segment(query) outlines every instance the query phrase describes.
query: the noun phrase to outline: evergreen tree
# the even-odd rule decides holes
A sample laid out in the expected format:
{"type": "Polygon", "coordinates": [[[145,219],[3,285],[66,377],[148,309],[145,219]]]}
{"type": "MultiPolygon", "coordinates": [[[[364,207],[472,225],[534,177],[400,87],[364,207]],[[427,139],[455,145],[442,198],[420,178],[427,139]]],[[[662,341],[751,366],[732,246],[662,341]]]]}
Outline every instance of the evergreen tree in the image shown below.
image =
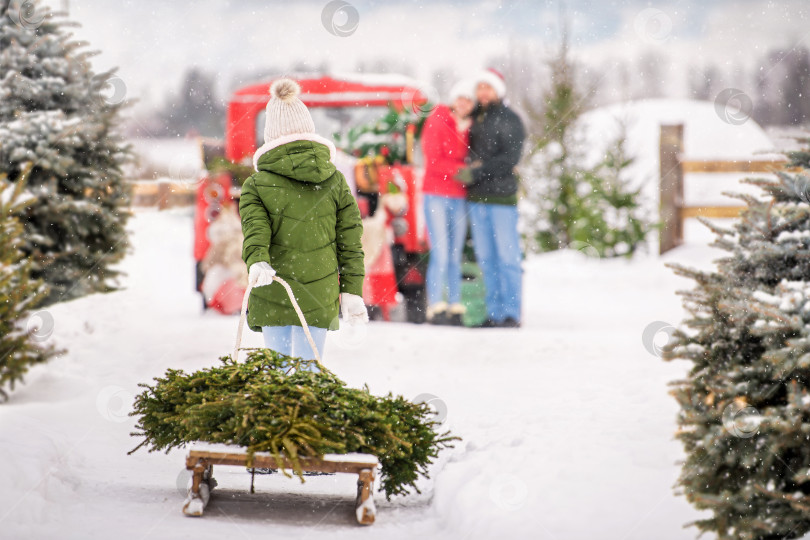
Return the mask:
{"type": "Polygon", "coordinates": [[[541,132],[523,170],[526,181],[526,195],[522,208],[529,250],[548,251],[572,246],[592,255],[605,256],[632,255],[645,240],[651,226],[642,214],[639,189],[632,188],[626,176],[626,170],[634,161],[626,154],[623,132],[607,149],[602,161],[594,165],[587,165],[580,149],[583,144],[578,129],[578,122],[587,103],[587,95],[580,91],[576,82],[574,64],[569,60],[567,39],[564,34],[558,55],[550,64],[552,85],[545,94],[545,109],[542,114],[541,132]]]}
{"type": "Polygon", "coordinates": [[[702,272],[673,264],[676,273],[696,280],[695,289],[681,293],[690,316],[685,322],[686,328],[675,333],[663,353],[666,359],[686,359],[693,364],[687,378],[673,383],[673,394],[680,405],[678,438],[683,442],[687,457],[678,482],[688,500],[699,509],[710,510],[713,516],[693,523],[702,531],[716,533],[719,538],[758,540],[801,537],[810,531],[810,203],[810,151],[791,153],[790,164],[798,172],[780,172],[777,180],[748,180],[762,189],[764,197],[738,196],[747,203],[739,221],[730,229],[709,225],[716,234],[714,245],[728,252],[713,271],[702,272]]]}
{"type": "Polygon", "coordinates": [[[110,72],[95,75],[88,61],[93,53],[83,50],[85,44],[73,40],[67,29],[72,25],[61,16],[28,1],[0,0],[0,172],[13,182],[20,178],[24,162],[34,163],[27,182],[35,200],[23,210],[21,216],[25,229],[22,251],[31,260],[33,277],[44,279],[50,287],[47,303],[111,289],[109,280],[118,274],[110,266],[122,258],[126,245],[125,223],[129,215],[127,192],[120,167],[129,157],[129,150],[118,137],[117,127],[124,90],[123,83],[110,72]]]}
{"type": "Polygon", "coordinates": [[[172,99],[170,104],[160,113],[160,117],[165,119],[165,129],[167,134],[173,136],[184,136],[190,133],[196,133],[203,136],[222,138],[224,133],[225,108],[216,94],[214,76],[196,67],[187,71],[181,88],[179,97],[172,99]]]}
{"type": "Polygon", "coordinates": [[[19,180],[15,185],[0,177],[0,399],[4,400],[8,397],[3,387],[8,386],[13,389],[15,382],[22,380],[30,365],[44,362],[55,354],[53,346],[43,346],[43,339],[48,337],[49,328],[27,328],[32,312],[48,292],[43,282],[30,279],[31,264],[19,249],[22,242],[23,227],[15,216],[27,202],[22,196],[24,181],[19,180]]]}

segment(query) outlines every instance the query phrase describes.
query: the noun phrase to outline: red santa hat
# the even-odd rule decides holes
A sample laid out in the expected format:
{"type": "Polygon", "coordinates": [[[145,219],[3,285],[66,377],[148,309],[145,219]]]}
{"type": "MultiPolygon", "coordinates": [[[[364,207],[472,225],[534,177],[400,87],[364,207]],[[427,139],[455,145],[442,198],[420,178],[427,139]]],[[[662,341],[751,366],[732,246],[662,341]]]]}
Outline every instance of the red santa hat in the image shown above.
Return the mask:
{"type": "Polygon", "coordinates": [[[504,76],[500,72],[493,68],[488,68],[481,71],[476,79],[476,83],[479,84],[483,82],[489,84],[496,92],[499,98],[503,98],[506,93],[506,86],[504,76]]]}

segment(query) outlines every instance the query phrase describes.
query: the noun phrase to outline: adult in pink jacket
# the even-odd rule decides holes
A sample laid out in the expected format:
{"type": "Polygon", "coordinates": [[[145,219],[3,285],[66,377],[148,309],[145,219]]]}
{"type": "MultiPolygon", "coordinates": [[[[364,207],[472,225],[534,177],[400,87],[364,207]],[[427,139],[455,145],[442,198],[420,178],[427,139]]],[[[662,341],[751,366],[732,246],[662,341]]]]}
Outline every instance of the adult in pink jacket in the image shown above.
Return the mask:
{"type": "Polygon", "coordinates": [[[466,209],[466,187],[454,178],[464,165],[468,150],[469,117],[474,107],[473,95],[474,91],[472,82],[461,81],[454,86],[450,94],[449,105],[438,105],[427,119],[422,131],[421,140],[425,164],[423,187],[425,214],[430,244],[430,255],[426,280],[426,289],[428,306],[427,319],[430,323],[439,324],[461,325],[465,307],[461,303],[461,263],[467,228],[466,209]]]}

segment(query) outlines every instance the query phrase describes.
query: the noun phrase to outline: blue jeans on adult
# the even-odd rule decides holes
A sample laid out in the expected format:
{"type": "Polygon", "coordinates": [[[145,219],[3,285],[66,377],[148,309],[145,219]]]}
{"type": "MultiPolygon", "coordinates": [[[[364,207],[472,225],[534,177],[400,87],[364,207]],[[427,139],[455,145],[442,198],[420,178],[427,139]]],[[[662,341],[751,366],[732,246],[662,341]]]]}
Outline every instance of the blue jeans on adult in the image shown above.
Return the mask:
{"type": "Polygon", "coordinates": [[[521,321],[522,273],[521,265],[522,253],[519,234],[517,229],[518,215],[517,207],[513,205],[478,203],[468,202],[469,216],[476,259],[483,275],[488,316],[492,321],[502,322],[509,317],[521,321]]]}
{"type": "Polygon", "coordinates": [[[430,254],[426,279],[426,289],[428,305],[432,305],[445,300],[445,291],[447,304],[458,304],[461,300],[461,263],[467,228],[466,209],[466,199],[432,195],[424,195],[424,206],[430,244],[430,254]]]}
{"type": "MultiPolygon", "coordinates": [[[[315,354],[301,326],[262,326],[262,333],[266,348],[271,349],[287,356],[301,358],[305,360],[315,360],[315,354]]],[[[324,347],[328,329],[310,326],[309,329],[319,353],[323,357],[324,347]]]]}

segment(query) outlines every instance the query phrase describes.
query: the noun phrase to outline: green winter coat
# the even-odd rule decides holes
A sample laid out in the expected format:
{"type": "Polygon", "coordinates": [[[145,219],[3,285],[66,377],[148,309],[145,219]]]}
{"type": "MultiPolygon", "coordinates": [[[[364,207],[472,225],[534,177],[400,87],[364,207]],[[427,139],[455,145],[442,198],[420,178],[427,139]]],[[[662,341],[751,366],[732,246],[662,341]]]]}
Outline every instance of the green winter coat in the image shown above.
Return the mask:
{"type": "MultiPolygon", "coordinates": [[[[344,177],[331,162],[329,149],[324,144],[302,140],[281,145],[261,155],[257,164],[257,171],[243,184],[239,206],[244,237],[242,257],[248,267],[259,261],[267,262],[289,283],[309,325],[333,330],[338,328],[339,292],[361,295],[364,275],[364,256],[361,243],[362,223],[358,207],[344,177]]],[[[254,288],[250,294],[247,321],[251,330],[260,331],[262,326],[276,326],[301,325],[283,285],[275,282],[269,285],[254,288]]]]}

